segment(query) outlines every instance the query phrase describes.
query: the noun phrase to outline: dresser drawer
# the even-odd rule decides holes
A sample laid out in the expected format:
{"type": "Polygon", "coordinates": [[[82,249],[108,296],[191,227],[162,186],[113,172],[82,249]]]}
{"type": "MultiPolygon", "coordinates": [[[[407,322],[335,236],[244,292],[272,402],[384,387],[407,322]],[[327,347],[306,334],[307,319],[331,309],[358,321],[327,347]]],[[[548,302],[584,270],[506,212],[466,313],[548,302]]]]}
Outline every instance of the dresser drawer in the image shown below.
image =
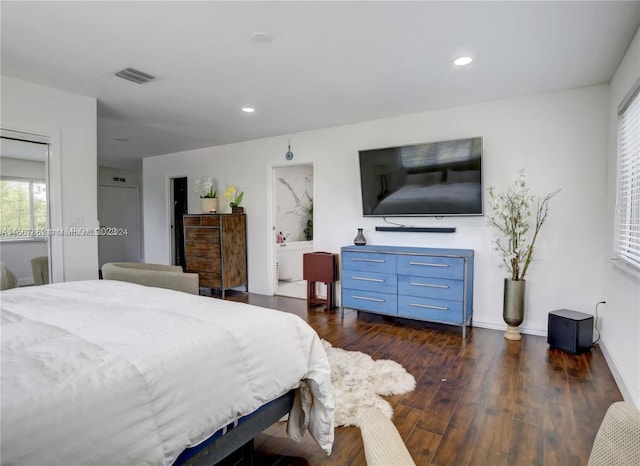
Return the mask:
{"type": "Polygon", "coordinates": [[[464,270],[464,259],[448,257],[411,255],[399,255],[397,264],[398,274],[404,275],[440,278],[451,278],[462,279],[464,270]]]}
{"type": "Polygon", "coordinates": [[[344,307],[394,315],[397,313],[397,295],[364,290],[356,290],[343,288],[342,293],[342,306],[344,307]]]}
{"type": "Polygon", "coordinates": [[[344,270],[366,271],[371,272],[396,274],[396,256],[389,254],[381,254],[362,252],[354,252],[348,251],[343,253],[342,260],[342,266],[344,270]]]}
{"type": "Polygon", "coordinates": [[[185,229],[185,242],[199,242],[216,243],[220,243],[220,230],[216,228],[209,228],[189,227],[185,229]]]}
{"type": "Polygon", "coordinates": [[[188,242],[185,246],[185,255],[189,257],[199,257],[213,259],[220,259],[221,255],[220,247],[219,243],[204,243],[188,242]]]}
{"type": "Polygon", "coordinates": [[[221,266],[221,262],[219,258],[215,259],[204,257],[198,257],[186,256],[186,268],[190,271],[203,271],[220,270],[221,266]]]}
{"type": "Polygon", "coordinates": [[[221,274],[214,272],[198,272],[199,278],[199,286],[201,287],[218,288],[222,288],[221,274]]]}
{"type": "Polygon", "coordinates": [[[343,270],[342,283],[342,287],[351,289],[362,290],[370,290],[379,292],[397,294],[397,275],[393,274],[387,274],[359,271],[347,270],[343,270]]]}
{"type": "Polygon", "coordinates": [[[410,276],[400,275],[398,278],[398,294],[404,295],[424,297],[457,301],[463,301],[463,281],[459,280],[455,280],[415,276],[410,276]]]}
{"type": "Polygon", "coordinates": [[[461,324],[463,320],[463,307],[461,301],[451,301],[403,295],[398,297],[398,315],[401,316],[431,321],[436,321],[448,323],[461,324]]]}

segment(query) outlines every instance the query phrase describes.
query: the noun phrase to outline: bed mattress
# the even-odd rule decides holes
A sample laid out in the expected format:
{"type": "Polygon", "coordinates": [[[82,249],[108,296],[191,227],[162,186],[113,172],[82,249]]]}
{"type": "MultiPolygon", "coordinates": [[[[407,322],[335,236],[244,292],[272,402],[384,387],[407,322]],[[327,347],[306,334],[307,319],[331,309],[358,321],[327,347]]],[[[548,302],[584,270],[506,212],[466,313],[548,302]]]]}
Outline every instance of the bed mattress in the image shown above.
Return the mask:
{"type": "Polygon", "coordinates": [[[269,309],[117,281],[99,280],[14,289],[2,292],[2,376],[2,464],[126,465],[171,465],[185,448],[196,445],[220,429],[304,382],[313,397],[303,422],[323,450],[330,454],[333,437],[333,401],[328,360],[317,334],[298,316],[269,309]]]}

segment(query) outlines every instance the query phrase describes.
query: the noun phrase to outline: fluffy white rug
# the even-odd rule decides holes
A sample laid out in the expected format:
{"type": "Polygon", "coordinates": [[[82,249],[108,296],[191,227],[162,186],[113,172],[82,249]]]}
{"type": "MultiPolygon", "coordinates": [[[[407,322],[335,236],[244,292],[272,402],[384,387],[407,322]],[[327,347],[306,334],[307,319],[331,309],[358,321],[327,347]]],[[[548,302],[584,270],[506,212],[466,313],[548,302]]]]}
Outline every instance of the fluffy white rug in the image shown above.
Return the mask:
{"type": "Polygon", "coordinates": [[[410,374],[397,362],[390,360],[374,360],[367,354],[355,351],[348,351],[333,347],[329,342],[322,340],[331,368],[331,379],[333,387],[336,408],[335,415],[335,426],[359,426],[359,421],[361,410],[371,407],[378,408],[386,417],[391,418],[393,414],[393,410],[390,404],[378,395],[390,395],[403,394],[414,390],[416,383],[414,377],[410,374]]]}

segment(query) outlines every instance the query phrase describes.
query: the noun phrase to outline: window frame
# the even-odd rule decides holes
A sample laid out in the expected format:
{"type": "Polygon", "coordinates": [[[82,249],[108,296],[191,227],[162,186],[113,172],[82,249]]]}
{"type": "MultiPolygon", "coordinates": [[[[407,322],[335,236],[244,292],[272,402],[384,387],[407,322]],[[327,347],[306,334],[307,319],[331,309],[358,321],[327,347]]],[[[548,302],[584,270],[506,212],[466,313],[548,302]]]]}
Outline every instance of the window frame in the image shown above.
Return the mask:
{"type": "MultiPolygon", "coordinates": [[[[0,182],[5,181],[12,181],[28,183],[29,213],[29,229],[35,232],[36,227],[35,222],[36,217],[34,209],[35,205],[34,198],[34,184],[38,183],[44,185],[47,209],[46,220],[46,229],[48,229],[50,221],[48,211],[49,213],[49,197],[47,187],[46,179],[31,177],[5,176],[0,176],[0,182]]],[[[6,236],[0,233],[0,243],[32,241],[42,242],[47,240],[46,235],[12,236],[6,236]]],[[[0,225],[0,230],[3,230],[8,227],[0,225]]]]}
{"type": "Polygon", "coordinates": [[[616,151],[617,158],[616,173],[616,196],[614,222],[614,260],[618,261],[637,272],[640,272],[640,113],[640,77],[622,101],[618,108],[617,142],[616,151]],[[629,118],[631,122],[625,121],[625,116],[629,118]],[[632,133],[630,138],[628,132],[632,133]]]}

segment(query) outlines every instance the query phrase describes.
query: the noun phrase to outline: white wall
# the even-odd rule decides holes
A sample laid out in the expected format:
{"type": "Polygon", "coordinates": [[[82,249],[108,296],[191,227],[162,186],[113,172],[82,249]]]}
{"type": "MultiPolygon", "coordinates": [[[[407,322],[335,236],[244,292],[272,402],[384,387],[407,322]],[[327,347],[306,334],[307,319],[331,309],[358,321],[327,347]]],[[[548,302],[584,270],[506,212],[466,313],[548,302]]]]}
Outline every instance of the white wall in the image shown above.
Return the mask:
{"type": "Polygon", "coordinates": [[[269,294],[273,290],[272,195],[272,166],[283,166],[289,137],[295,150],[294,163],[315,163],[314,244],[316,250],[339,252],[341,246],[352,244],[357,227],[363,227],[370,244],[403,245],[433,247],[470,248],[476,250],[474,324],[503,329],[502,310],[502,291],[504,272],[498,268],[499,259],[491,247],[492,231],[487,228],[485,217],[406,219],[406,223],[418,226],[455,226],[456,234],[400,233],[375,232],[375,226],[384,224],[382,219],[362,218],[357,150],[473,136],[484,137],[484,184],[504,188],[517,176],[518,169],[525,169],[533,193],[545,194],[558,188],[563,190],[551,203],[551,215],[539,238],[536,259],[530,270],[527,287],[527,311],[523,329],[545,335],[548,312],[562,307],[591,313],[596,302],[603,298],[603,268],[593,264],[602,264],[605,258],[603,250],[608,116],[608,85],[586,88],[479,104],[416,114],[144,159],[143,166],[145,241],[145,256],[149,262],[170,263],[170,254],[168,206],[170,177],[188,175],[191,207],[197,206],[194,179],[215,174],[218,188],[236,182],[245,192],[244,206],[248,216],[249,287],[251,292],[269,294]]]}
{"type": "MultiPolygon", "coordinates": [[[[604,261],[605,292],[603,296],[607,302],[606,307],[602,306],[601,324],[603,347],[606,357],[626,400],[632,401],[640,409],[640,272],[621,269],[609,260],[604,261]]],[[[639,30],[614,76],[610,85],[611,98],[609,112],[610,118],[607,171],[606,215],[605,219],[606,231],[604,247],[605,259],[613,257],[613,230],[617,181],[616,177],[617,155],[617,107],[640,76],[640,30],[639,30]]]]}
{"type": "MultiPolygon", "coordinates": [[[[59,157],[61,174],[61,192],[62,226],[66,227],[76,223],[78,227],[97,228],[97,113],[96,99],[78,95],[2,75],[1,94],[2,128],[23,131],[50,136],[59,137],[59,154],[52,153],[52,157],[59,157]]],[[[98,278],[97,240],[96,236],[65,236],[62,241],[65,281],[76,280],[98,278]]]]}

